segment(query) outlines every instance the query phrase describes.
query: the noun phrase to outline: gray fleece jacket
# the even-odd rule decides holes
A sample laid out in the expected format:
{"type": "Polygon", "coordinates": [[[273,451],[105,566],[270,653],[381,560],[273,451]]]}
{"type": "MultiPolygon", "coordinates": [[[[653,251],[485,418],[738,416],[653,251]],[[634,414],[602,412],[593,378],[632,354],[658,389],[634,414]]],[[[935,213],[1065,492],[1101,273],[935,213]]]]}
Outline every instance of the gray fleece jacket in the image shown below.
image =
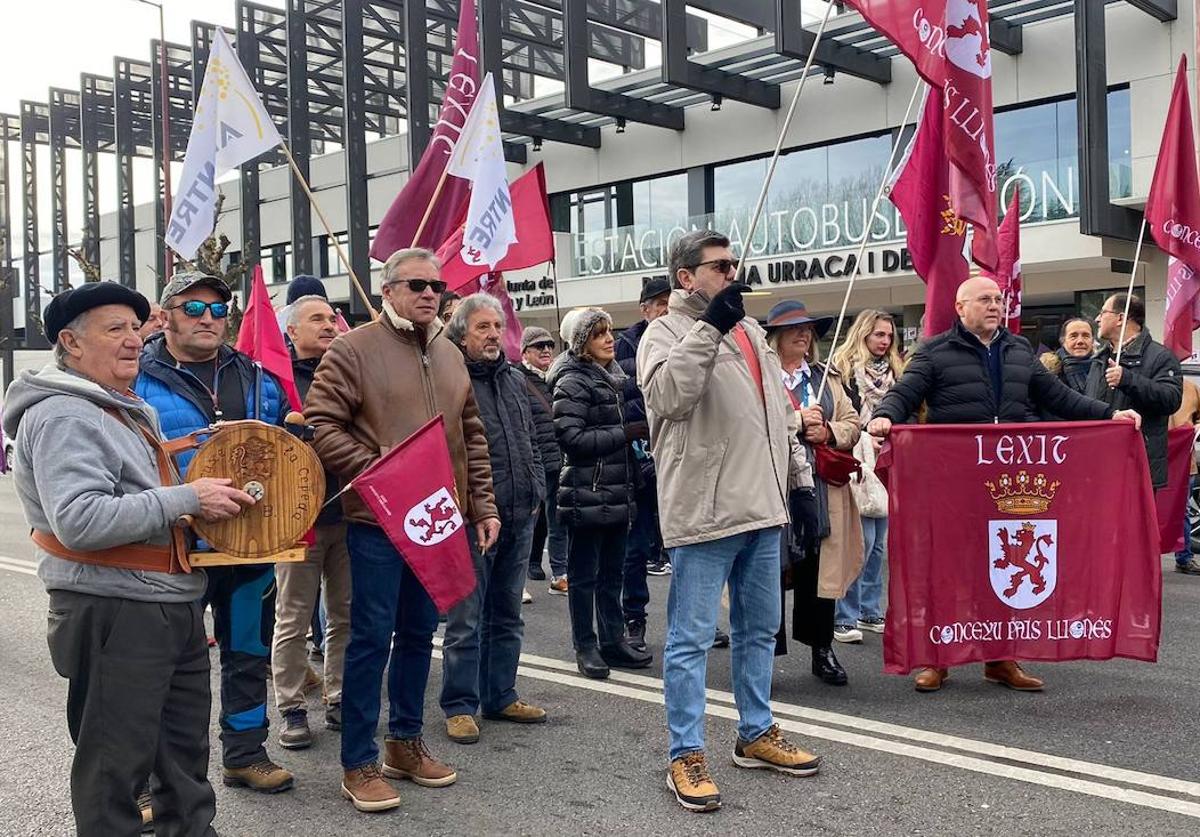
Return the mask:
{"type": "MultiPolygon", "coordinates": [[[[155,454],[133,422],[135,415],[161,435],[157,414],[145,401],[112,392],[87,379],[51,364],[36,372],[26,371],[7,389],[2,420],[4,431],[17,440],[17,452],[13,466],[15,488],[30,527],[51,532],[69,549],[95,550],[135,543],[167,544],[173,522],[184,514],[197,514],[201,508],[195,490],[187,485],[161,486],[155,454]],[[104,406],[122,410],[123,420],[104,412],[104,406]]],[[[39,563],[38,573],[47,590],[61,590],[140,601],[173,603],[194,601],[202,596],[206,582],[205,573],[175,574],[136,571],[86,564],[60,558],[34,546],[39,563]]]]}

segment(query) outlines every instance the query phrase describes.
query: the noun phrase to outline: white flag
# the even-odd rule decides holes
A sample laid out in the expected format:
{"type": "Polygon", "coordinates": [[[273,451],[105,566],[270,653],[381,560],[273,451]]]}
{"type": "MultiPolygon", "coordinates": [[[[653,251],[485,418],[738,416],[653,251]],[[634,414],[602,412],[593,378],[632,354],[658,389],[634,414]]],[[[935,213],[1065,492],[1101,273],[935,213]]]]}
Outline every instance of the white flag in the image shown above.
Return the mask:
{"type": "Polygon", "coordinates": [[[471,193],[461,252],[461,256],[467,264],[493,267],[503,259],[512,243],[517,241],[515,221],[506,173],[493,77],[488,73],[482,81],[477,96],[447,164],[447,173],[472,181],[471,193]]]}
{"type": "Polygon", "coordinates": [[[223,174],[281,144],[282,140],[223,30],[217,27],[211,47],[207,68],[196,106],[179,188],[175,195],[170,219],[165,236],[168,245],[186,259],[192,259],[203,242],[213,231],[217,191],[215,180],[223,174]]]}

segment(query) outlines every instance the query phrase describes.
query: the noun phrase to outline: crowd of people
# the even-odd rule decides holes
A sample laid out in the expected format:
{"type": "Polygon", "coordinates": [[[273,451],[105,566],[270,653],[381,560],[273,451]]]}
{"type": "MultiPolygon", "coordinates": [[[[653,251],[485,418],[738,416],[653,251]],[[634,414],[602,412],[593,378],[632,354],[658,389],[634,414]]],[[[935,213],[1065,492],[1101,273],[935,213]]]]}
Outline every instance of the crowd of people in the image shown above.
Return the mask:
{"type": "MultiPolygon", "coordinates": [[[[1028,342],[1003,327],[1005,301],[992,279],[972,278],[958,290],[956,325],[901,356],[895,319],[883,310],[862,310],[826,363],[818,347],[835,321],[792,299],[772,306],[764,325],[746,315],[729,238],[705,229],[682,236],[671,249],[670,280],[650,280],[640,296],[642,322],[618,334],[604,309],[576,309],[561,319],[561,354],[547,329],[525,328],[519,364],[504,357],[505,311],[492,295],[447,293],[436,255],[418,247],[395,252],[382,267],[382,316],[343,334],[318,279],[295,279],[281,314],[302,406],[289,404],[281,382],[226,343],[231,291],[221,279],[188,271],[168,281],[156,310],[137,292],[115,283],[89,283],[54,298],[43,317],[56,362],[20,377],[8,390],[3,428],[19,440],[15,479],[50,597],[50,651],[56,670],[69,680],[68,727],[76,747],[70,785],[79,834],[134,834],[150,822],[159,834],[210,834],[216,799],[207,779],[210,688],[204,610],[209,607],[219,656],[222,782],[269,794],[293,787],[294,775],[268,755],[268,686],[272,684],[284,750],[312,745],[306,693],[322,688],[325,728],[340,732],[341,794],[362,812],[385,811],[401,804],[394,778],[436,788],[454,784],[458,773],[427,746],[423,719],[435,634],[443,619],[441,707],[448,741],[471,745],[494,723],[545,724],[552,715],[517,692],[528,582],[548,580],[548,594],[566,597],[577,668],[589,679],[652,665],[656,626],[647,627],[648,574],[671,574],[662,644],[670,791],[685,809],[710,812],[722,804],[704,747],[706,668],[709,649],[730,644],[738,721],[734,765],[808,777],[821,760],[784,736],[770,710],[773,662],[792,639],[810,648],[813,676],[834,687],[850,680],[833,647],[883,633],[888,496],[873,467],[881,442],[896,424],[1112,418],[1140,423],[1155,488],[1165,485],[1167,425],[1200,421],[1200,391],[1183,381],[1178,361],[1147,333],[1142,300],[1113,294],[1095,321],[1067,320],[1058,351],[1038,358],[1028,342]],[[442,615],[401,553],[353,490],[322,508],[302,562],[190,569],[187,555],[207,545],[186,541],[180,518],[228,519],[256,501],[224,478],[179,483],[193,452],[171,444],[217,422],[251,418],[277,425],[300,407],[326,475],[327,498],[440,413],[477,582],[471,595],[442,615]],[[376,736],[385,673],[388,705],[382,751],[376,736]],[[726,601],[730,633],[719,628],[726,601]]],[[[986,663],[985,678],[1018,690],[1040,690],[1044,683],[1010,659],[986,663]]],[[[919,692],[938,691],[950,672],[923,668],[914,679],[919,692]]],[[[1178,556],[1179,572],[1200,575],[1200,566],[1187,550],[1178,556]]]]}

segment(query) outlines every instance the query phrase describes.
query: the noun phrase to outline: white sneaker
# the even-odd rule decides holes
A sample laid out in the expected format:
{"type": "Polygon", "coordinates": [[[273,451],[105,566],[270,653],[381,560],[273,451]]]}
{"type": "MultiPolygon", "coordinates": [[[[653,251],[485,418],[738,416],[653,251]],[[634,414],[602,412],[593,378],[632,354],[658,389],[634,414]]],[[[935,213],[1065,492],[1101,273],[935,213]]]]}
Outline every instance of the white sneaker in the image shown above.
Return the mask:
{"type": "MultiPolygon", "coordinates": [[[[533,602],[533,598],[531,594],[527,589],[523,589],[522,596],[522,604],[527,604],[533,602]]],[[[861,633],[860,638],[861,640],[861,633]]]]}
{"type": "Polygon", "coordinates": [[[854,627],[846,625],[838,625],[834,627],[833,638],[837,641],[844,643],[861,643],[863,639],[862,631],[854,627]]]}
{"type": "Polygon", "coordinates": [[[857,627],[862,630],[880,634],[884,633],[885,627],[885,620],[881,617],[875,617],[873,618],[857,620],[857,627]]]}

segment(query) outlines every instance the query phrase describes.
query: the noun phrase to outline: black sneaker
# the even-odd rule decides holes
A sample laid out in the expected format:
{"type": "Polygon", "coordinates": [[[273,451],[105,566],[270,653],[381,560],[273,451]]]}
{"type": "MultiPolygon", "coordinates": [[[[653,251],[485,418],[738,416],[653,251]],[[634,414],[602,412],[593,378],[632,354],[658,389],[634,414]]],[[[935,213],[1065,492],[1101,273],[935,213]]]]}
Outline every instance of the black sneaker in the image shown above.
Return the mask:
{"type": "Polygon", "coordinates": [[[628,645],[638,651],[644,653],[648,651],[645,640],[646,624],[644,619],[631,619],[626,621],[626,634],[628,645]]]}
{"type": "Polygon", "coordinates": [[[326,707],[325,714],[325,723],[327,729],[334,730],[340,730],[342,722],[342,713],[340,703],[336,704],[331,704],[326,707]]]}
{"type": "Polygon", "coordinates": [[[283,727],[279,736],[279,744],[286,749],[303,749],[311,746],[313,739],[308,723],[306,709],[296,709],[283,712],[283,727]]]}
{"type": "Polygon", "coordinates": [[[730,636],[719,628],[716,628],[713,645],[714,648],[726,648],[730,646],[730,636]]]}
{"type": "Polygon", "coordinates": [[[657,576],[663,576],[671,574],[672,570],[670,563],[665,561],[660,561],[647,562],[646,571],[648,575],[657,576]]]}
{"type": "Polygon", "coordinates": [[[544,570],[541,565],[534,565],[530,564],[528,572],[528,577],[530,580],[541,581],[546,579],[546,575],[544,570]]]}

